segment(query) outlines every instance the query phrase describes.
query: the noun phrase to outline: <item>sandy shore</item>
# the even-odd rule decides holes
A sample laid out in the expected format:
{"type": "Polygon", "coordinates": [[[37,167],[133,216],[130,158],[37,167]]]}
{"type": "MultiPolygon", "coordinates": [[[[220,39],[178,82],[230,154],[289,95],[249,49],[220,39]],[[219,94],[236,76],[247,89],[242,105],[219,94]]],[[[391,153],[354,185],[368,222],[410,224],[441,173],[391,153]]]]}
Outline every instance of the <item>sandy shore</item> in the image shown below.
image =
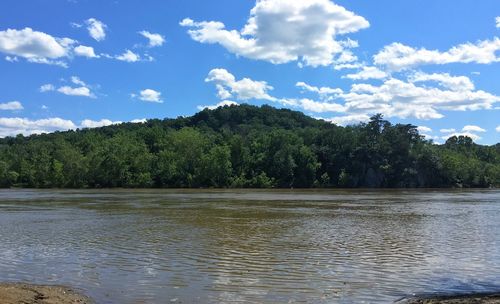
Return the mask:
{"type": "Polygon", "coordinates": [[[438,297],[422,298],[410,299],[397,302],[403,304],[500,304],[500,293],[496,294],[478,294],[474,295],[454,296],[446,296],[438,297]]]}
{"type": "Polygon", "coordinates": [[[0,284],[0,304],[89,304],[93,303],[90,299],[77,293],[69,288],[58,286],[40,286],[36,285],[7,283],[8,284],[0,284]]]}

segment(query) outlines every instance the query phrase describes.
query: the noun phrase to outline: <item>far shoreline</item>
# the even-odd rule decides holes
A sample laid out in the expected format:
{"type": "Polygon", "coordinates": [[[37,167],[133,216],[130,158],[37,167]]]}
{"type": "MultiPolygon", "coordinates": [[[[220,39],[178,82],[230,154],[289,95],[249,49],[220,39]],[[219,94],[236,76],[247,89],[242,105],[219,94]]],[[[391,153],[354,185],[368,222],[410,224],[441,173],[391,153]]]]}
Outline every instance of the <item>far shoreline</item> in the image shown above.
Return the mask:
{"type": "Polygon", "coordinates": [[[362,187],[356,188],[316,187],[304,188],[272,187],[268,188],[256,187],[252,188],[252,187],[243,188],[239,187],[231,188],[233,187],[171,187],[173,188],[165,187],[82,187],[78,188],[64,187],[21,187],[12,186],[10,187],[0,187],[0,190],[234,190],[238,191],[247,190],[286,190],[309,191],[330,191],[334,190],[345,191],[354,191],[358,190],[363,191],[389,191],[393,190],[396,191],[429,190],[447,190],[454,191],[483,190],[499,190],[500,186],[484,187],[421,187],[423,188],[415,187],[402,188],[384,187],[362,187]]]}

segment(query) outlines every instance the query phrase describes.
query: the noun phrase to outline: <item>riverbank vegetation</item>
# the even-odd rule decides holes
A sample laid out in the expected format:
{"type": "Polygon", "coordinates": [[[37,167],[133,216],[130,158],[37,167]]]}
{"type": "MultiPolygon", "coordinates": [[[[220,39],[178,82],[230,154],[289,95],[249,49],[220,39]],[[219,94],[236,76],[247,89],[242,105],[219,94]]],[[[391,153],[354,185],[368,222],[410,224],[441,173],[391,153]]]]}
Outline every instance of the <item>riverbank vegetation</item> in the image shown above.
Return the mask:
{"type": "Polygon", "coordinates": [[[0,187],[62,188],[137,187],[254,187],[258,188],[361,187],[489,187],[500,185],[500,144],[489,146],[476,145],[469,137],[452,137],[442,145],[436,145],[420,136],[414,125],[392,124],[379,115],[374,116],[369,122],[352,126],[342,127],[309,117],[300,112],[264,106],[241,105],[201,111],[193,116],[161,120],[154,119],[143,123],[127,123],[94,129],[87,129],[32,136],[0,139],[0,187]]]}

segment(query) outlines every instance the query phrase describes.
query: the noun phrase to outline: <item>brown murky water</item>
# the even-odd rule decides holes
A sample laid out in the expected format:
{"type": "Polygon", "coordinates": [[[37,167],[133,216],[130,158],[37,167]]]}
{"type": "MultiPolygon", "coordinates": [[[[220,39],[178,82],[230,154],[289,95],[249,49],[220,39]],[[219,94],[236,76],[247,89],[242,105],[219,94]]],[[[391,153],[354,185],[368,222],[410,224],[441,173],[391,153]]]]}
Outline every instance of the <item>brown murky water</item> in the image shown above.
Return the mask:
{"type": "Polygon", "coordinates": [[[390,303],[402,297],[416,293],[444,293],[500,290],[500,190],[446,191],[421,190],[411,191],[325,191],[185,190],[120,190],[44,191],[0,190],[0,281],[68,285],[80,289],[100,303],[347,303],[390,303]]]}

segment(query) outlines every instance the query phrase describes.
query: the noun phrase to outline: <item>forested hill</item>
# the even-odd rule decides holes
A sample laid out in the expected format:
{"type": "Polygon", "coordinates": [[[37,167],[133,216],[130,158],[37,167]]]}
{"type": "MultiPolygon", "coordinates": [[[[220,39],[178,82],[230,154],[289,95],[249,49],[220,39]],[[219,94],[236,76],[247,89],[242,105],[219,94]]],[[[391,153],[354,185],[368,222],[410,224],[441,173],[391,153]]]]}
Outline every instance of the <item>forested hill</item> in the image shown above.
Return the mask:
{"type": "Polygon", "coordinates": [[[128,123],[95,129],[88,129],[31,136],[0,139],[0,186],[5,187],[199,187],[267,187],[299,188],[316,187],[488,187],[500,185],[500,145],[484,146],[475,144],[467,137],[452,137],[443,145],[435,145],[420,136],[415,126],[389,123],[379,115],[373,117],[369,123],[346,127],[341,127],[306,116],[302,113],[265,106],[260,107],[241,105],[202,111],[191,117],[149,121],[145,123],[128,123]]]}

